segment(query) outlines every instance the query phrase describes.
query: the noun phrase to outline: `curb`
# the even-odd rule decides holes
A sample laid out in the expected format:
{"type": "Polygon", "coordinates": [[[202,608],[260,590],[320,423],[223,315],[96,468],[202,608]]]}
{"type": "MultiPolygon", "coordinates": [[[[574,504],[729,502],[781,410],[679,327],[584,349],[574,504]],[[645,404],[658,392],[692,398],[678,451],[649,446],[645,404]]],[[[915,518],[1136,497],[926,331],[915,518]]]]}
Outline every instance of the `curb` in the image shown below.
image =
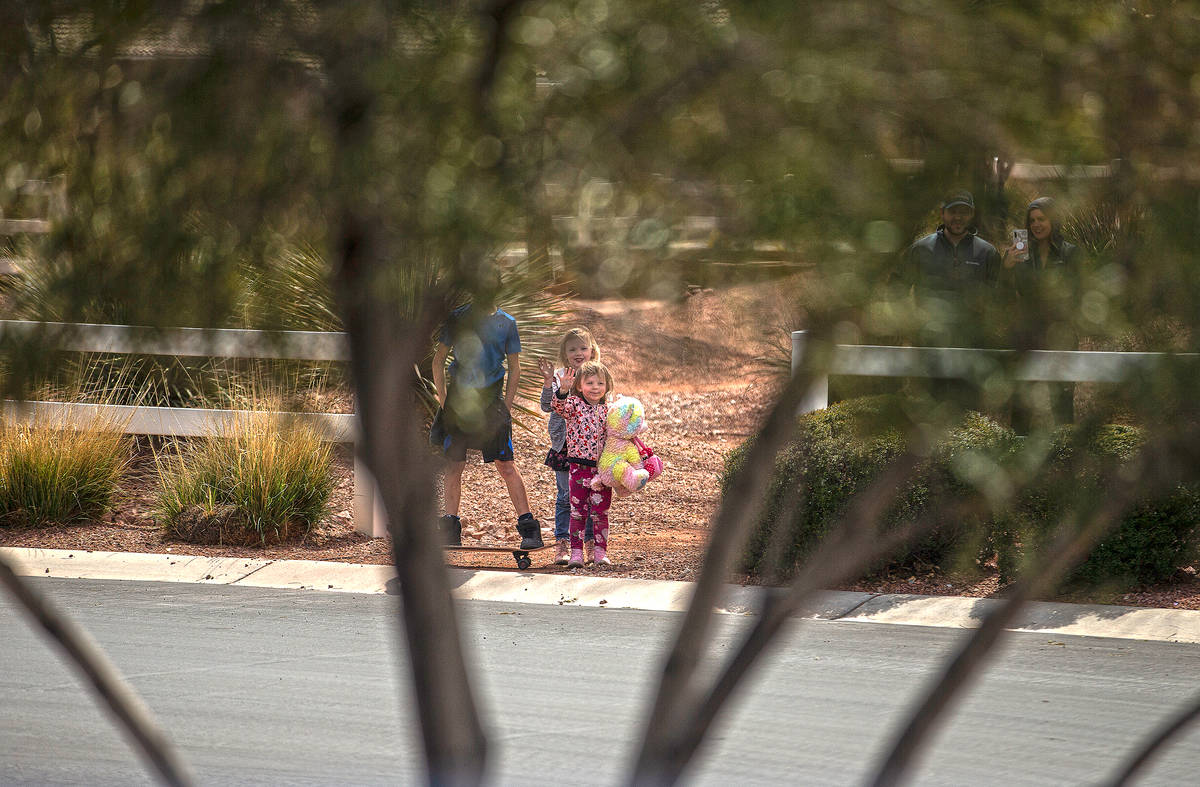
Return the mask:
{"type": "MultiPolygon", "coordinates": [[[[2,547],[0,554],[19,575],[33,577],[173,582],[378,594],[397,593],[395,573],[391,566],[314,561],[200,557],[184,555],[100,552],[2,547]]],[[[685,611],[695,586],[688,582],[451,569],[452,594],[458,599],[663,611],[685,611]]],[[[1200,644],[1200,611],[1042,602],[1030,602],[1008,630],[1069,636],[1089,636],[1200,644]]],[[[823,591],[801,609],[796,617],[844,622],[962,628],[973,628],[1003,601],[977,598],[823,591]]],[[[730,585],[716,611],[727,614],[754,615],[767,588],[730,585]]]]}
{"type": "MultiPolygon", "coordinates": [[[[1200,611],[1106,605],[1045,602],[1028,602],[1007,630],[1034,633],[1047,633],[1068,636],[1086,636],[1149,640],[1183,643],[1200,643],[1200,611]]],[[[894,594],[877,595],[840,620],[848,621],[965,628],[977,628],[985,616],[1002,604],[1003,600],[991,599],[894,594]]]]}
{"type": "MultiPolygon", "coordinates": [[[[0,547],[0,554],[21,576],[193,583],[376,594],[398,594],[394,567],[384,565],[368,565],[321,561],[202,557],[198,556],[0,547]]],[[[667,611],[685,611],[690,603],[694,583],[685,582],[462,569],[450,569],[452,592],[457,599],[667,611]]],[[[871,594],[833,591],[822,593],[798,614],[803,617],[836,619],[872,598],[871,594]]],[[[729,586],[717,611],[729,614],[754,615],[764,588],[729,586]]]]}

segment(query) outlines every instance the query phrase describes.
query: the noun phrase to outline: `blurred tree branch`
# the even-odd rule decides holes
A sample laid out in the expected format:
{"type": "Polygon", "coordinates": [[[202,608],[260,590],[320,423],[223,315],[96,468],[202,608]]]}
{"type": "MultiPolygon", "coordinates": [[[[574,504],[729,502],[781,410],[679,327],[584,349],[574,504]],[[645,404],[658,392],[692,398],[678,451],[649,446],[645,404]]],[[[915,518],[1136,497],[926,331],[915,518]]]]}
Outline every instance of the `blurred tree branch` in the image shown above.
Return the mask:
{"type": "Polygon", "coordinates": [[[807,563],[804,569],[785,591],[765,594],[757,622],[708,689],[696,688],[696,705],[680,709],[680,714],[687,720],[669,730],[663,749],[671,753],[670,759],[660,763],[650,779],[644,774],[635,773],[631,783],[673,784],[678,780],[726,701],[795,611],[815,593],[844,579],[918,534],[922,528],[918,525],[905,527],[880,539],[877,526],[883,511],[916,470],[918,457],[914,452],[901,457],[852,502],[850,510],[807,563]]]}
{"type": "Polygon", "coordinates": [[[5,559],[0,556],[0,579],[10,595],[61,649],[72,664],[88,682],[100,701],[130,739],[143,759],[167,785],[187,785],[193,782],[186,766],[149,709],[86,632],[56,610],[24,581],[20,579],[5,559]]]}
{"type": "Polygon", "coordinates": [[[1148,734],[1133,751],[1114,777],[1109,783],[1112,787],[1122,787],[1135,778],[1142,769],[1149,765],[1162,748],[1200,717],[1200,700],[1195,700],[1192,704],[1177,711],[1157,729],[1148,734]]]}
{"type": "Polygon", "coordinates": [[[1004,602],[987,616],[935,681],[924,699],[913,712],[873,780],[873,784],[882,787],[900,784],[941,717],[956,697],[984,668],[987,656],[1026,602],[1052,590],[1064,574],[1110,531],[1120,515],[1139,497],[1167,488],[1179,481],[1195,463],[1196,429],[1192,428],[1147,442],[1135,460],[1122,467],[1109,469],[1102,487],[1106,491],[1101,499],[1089,502],[1088,509],[1075,511],[1064,520],[1054,541],[1038,560],[1034,568],[1007,588],[1004,602]],[[1082,521],[1082,527],[1075,527],[1075,517],[1082,521]]]}
{"type": "Polygon", "coordinates": [[[483,11],[483,17],[488,21],[487,42],[480,60],[476,91],[476,111],[481,127],[499,139],[501,135],[493,114],[492,101],[496,77],[512,28],[513,22],[525,0],[492,0],[483,11]]]}
{"type": "Polygon", "coordinates": [[[344,311],[363,438],[359,448],[376,481],[386,512],[400,591],[413,689],[416,696],[430,784],[473,785],[482,783],[488,745],[471,690],[433,506],[434,464],[426,459],[422,412],[398,392],[412,390],[434,326],[445,316],[446,298],[437,286],[427,290],[412,317],[405,319],[384,284],[393,265],[420,271],[422,255],[438,252],[403,236],[406,226],[388,226],[395,219],[380,205],[362,198],[362,184],[370,182],[372,161],[361,153],[372,146],[380,117],[376,91],[363,77],[370,74],[370,64],[383,57],[392,44],[387,26],[342,39],[331,70],[335,140],[337,262],[334,275],[344,311]]]}
{"type": "Polygon", "coordinates": [[[631,784],[671,784],[687,758],[676,749],[675,731],[686,728],[688,715],[703,695],[703,687],[699,685],[698,668],[710,634],[716,604],[737,552],[759,514],[764,492],[776,453],[794,434],[797,408],[813,379],[803,370],[790,380],[759,431],[743,471],[733,481],[712,523],[710,540],[690,604],[664,664],[656,696],[643,731],[643,738],[631,778],[631,784]]]}

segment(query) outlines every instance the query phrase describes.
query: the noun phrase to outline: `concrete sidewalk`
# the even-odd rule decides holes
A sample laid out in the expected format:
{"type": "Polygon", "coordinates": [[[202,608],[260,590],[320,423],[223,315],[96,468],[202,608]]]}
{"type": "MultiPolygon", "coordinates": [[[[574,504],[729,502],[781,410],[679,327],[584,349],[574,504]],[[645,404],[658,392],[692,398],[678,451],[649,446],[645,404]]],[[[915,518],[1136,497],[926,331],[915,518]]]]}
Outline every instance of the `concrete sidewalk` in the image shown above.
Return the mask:
{"type": "MultiPolygon", "coordinates": [[[[381,594],[397,593],[394,569],[389,566],[313,561],[216,558],[169,554],[118,553],[0,547],[0,555],[22,576],[194,583],[381,594]]],[[[692,595],[693,583],[586,576],[451,569],[454,596],[458,599],[671,611],[685,610],[692,595]]],[[[1036,602],[1027,605],[1010,629],[1050,634],[1200,643],[1200,611],[1036,602]]],[[[825,590],[800,611],[799,617],[837,621],[962,628],[974,628],[1000,600],[957,597],[875,594],[825,590]]],[[[754,615],[767,588],[728,586],[717,611],[729,614],[754,615]]]]}

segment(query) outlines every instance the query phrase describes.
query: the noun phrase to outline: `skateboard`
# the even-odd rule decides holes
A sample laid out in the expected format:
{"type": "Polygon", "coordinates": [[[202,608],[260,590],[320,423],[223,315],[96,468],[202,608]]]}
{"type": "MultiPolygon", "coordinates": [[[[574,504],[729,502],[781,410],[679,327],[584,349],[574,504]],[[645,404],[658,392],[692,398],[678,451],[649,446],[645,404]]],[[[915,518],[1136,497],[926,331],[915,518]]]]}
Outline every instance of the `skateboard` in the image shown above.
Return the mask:
{"type": "Polygon", "coordinates": [[[531,549],[520,549],[519,547],[499,545],[482,545],[478,544],[468,545],[445,545],[444,550],[449,551],[507,552],[512,554],[517,566],[521,570],[528,569],[532,563],[529,554],[533,552],[538,552],[557,546],[553,540],[543,546],[531,549]]]}

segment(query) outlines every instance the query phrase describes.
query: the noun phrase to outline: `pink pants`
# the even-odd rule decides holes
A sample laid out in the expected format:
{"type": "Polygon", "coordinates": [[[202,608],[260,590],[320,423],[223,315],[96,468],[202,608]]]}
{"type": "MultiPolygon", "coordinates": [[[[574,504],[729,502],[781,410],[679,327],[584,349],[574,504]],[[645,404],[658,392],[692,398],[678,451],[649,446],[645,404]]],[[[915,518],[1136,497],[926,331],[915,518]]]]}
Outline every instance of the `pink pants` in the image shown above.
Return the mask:
{"type": "Polygon", "coordinates": [[[607,513],[611,503],[612,489],[605,486],[599,491],[592,490],[589,484],[597,472],[595,468],[572,463],[569,469],[569,492],[571,507],[569,530],[571,549],[583,549],[585,524],[590,514],[592,518],[595,546],[607,550],[608,520],[607,513]]]}

